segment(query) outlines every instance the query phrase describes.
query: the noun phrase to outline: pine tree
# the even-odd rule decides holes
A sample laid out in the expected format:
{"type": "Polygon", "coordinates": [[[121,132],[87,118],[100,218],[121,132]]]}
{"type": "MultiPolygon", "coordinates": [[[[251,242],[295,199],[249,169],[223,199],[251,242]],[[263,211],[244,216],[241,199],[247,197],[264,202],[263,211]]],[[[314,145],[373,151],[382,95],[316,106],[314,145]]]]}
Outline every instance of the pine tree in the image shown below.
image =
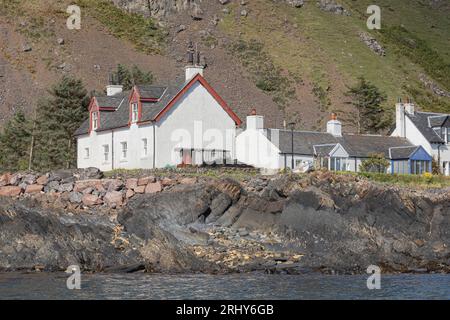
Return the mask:
{"type": "Polygon", "coordinates": [[[50,97],[38,101],[36,125],[36,137],[34,163],[36,167],[42,170],[46,170],[58,168],[70,168],[76,164],[76,143],[73,134],[81,124],[88,116],[87,108],[89,103],[89,98],[81,80],[75,79],[68,76],[64,76],[59,83],[53,86],[49,92],[50,97]]]}
{"type": "Polygon", "coordinates": [[[11,171],[24,170],[28,168],[28,157],[30,149],[31,133],[31,125],[22,111],[17,111],[11,119],[5,124],[3,132],[0,135],[0,171],[11,171]]]}
{"type": "Polygon", "coordinates": [[[141,70],[135,65],[130,69],[120,63],[117,67],[117,71],[114,72],[112,76],[116,84],[123,85],[125,90],[130,90],[135,85],[151,85],[154,80],[153,74],[150,72],[145,72],[141,70]]]}
{"type": "Polygon", "coordinates": [[[374,85],[365,80],[365,78],[360,77],[357,85],[350,88],[346,95],[352,98],[351,104],[355,107],[356,115],[351,117],[347,117],[349,122],[352,122],[357,128],[359,133],[377,133],[387,127],[391,122],[390,115],[387,115],[382,105],[386,100],[386,96],[374,85]]]}

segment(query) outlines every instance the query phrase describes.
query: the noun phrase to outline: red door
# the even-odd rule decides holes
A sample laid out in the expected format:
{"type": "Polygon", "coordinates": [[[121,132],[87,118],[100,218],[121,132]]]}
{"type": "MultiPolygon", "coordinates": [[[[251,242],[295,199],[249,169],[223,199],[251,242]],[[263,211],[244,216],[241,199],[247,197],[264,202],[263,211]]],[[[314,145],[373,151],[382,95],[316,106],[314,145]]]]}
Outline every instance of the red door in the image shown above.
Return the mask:
{"type": "Polygon", "coordinates": [[[192,161],[191,150],[183,150],[182,163],[186,165],[192,165],[192,161]]]}

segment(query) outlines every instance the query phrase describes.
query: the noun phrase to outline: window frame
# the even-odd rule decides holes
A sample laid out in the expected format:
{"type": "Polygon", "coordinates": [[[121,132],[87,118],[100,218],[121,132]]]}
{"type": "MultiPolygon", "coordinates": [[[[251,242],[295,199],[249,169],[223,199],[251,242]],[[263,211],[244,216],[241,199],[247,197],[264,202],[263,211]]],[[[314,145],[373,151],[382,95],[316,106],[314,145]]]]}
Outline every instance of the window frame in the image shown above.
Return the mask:
{"type": "Polygon", "coordinates": [[[143,147],[142,150],[142,157],[144,158],[148,156],[148,140],[147,138],[143,138],[141,139],[143,147]]]}
{"type": "Polygon", "coordinates": [[[99,116],[97,111],[93,112],[92,113],[92,130],[97,130],[99,126],[98,119],[99,121],[99,116]]]}
{"type": "Polygon", "coordinates": [[[124,142],[121,142],[121,159],[122,161],[126,161],[127,160],[128,152],[128,143],[126,141],[122,141],[124,142]]]}
{"type": "Polygon", "coordinates": [[[137,102],[131,104],[131,122],[133,123],[137,123],[139,119],[139,106],[137,102]]]}
{"type": "Polygon", "coordinates": [[[105,144],[104,146],[103,144],[103,151],[104,159],[103,157],[104,163],[108,163],[109,161],[109,157],[110,149],[109,144],[105,144]]]}

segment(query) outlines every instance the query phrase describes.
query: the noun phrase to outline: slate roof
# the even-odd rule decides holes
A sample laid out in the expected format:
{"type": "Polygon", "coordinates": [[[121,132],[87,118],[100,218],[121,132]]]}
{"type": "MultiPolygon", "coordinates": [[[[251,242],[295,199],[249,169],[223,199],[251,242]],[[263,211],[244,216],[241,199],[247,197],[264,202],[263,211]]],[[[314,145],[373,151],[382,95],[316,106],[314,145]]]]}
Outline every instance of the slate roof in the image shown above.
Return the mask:
{"type": "Polygon", "coordinates": [[[412,146],[410,147],[393,147],[389,149],[390,157],[390,158],[394,160],[405,159],[409,159],[412,155],[419,147],[417,146],[412,146]]]}
{"type": "Polygon", "coordinates": [[[370,135],[344,134],[342,137],[338,138],[338,141],[349,154],[352,157],[357,157],[364,158],[369,157],[373,154],[384,154],[386,158],[389,158],[389,148],[398,147],[413,146],[407,138],[384,136],[370,135]]]}
{"type": "Polygon", "coordinates": [[[164,92],[167,88],[166,86],[162,86],[144,85],[137,85],[138,90],[142,99],[160,99],[164,93],[164,92]]]}
{"type": "Polygon", "coordinates": [[[128,94],[124,93],[125,94],[120,94],[113,96],[97,96],[95,97],[97,101],[99,108],[113,108],[117,109],[124,98],[128,96],[129,95],[129,91],[128,94]]]}
{"type": "MultiPolygon", "coordinates": [[[[127,126],[129,121],[129,109],[128,103],[131,91],[127,91],[113,96],[102,96],[96,97],[99,107],[115,107],[116,111],[100,111],[100,124],[98,132],[127,126]]],[[[157,99],[161,99],[157,102],[142,102],[142,112],[141,121],[152,121],[165,107],[186,84],[179,84],[181,85],[169,86],[137,86],[142,99],[148,98],[157,99]]],[[[73,135],[80,135],[87,134],[90,126],[88,118],[73,135]]]]}
{"type": "Polygon", "coordinates": [[[179,85],[169,86],[165,88],[163,95],[158,102],[154,103],[146,102],[142,103],[142,116],[141,121],[145,122],[146,121],[153,121],[156,117],[167,105],[183,88],[186,84],[181,84],[179,85]]]}
{"type": "Polygon", "coordinates": [[[337,144],[328,144],[326,145],[317,145],[313,146],[314,150],[314,154],[317,156],[322,157],[328,156],[332,150],[336,147],[337,144]]]}
{"type": "MultiPolygon", "coordinates": [[[[328,133],[320,132],[294,131],[294,153],[300,155],[307,155],[312,156],[316,153],[317,155],[324,154],[328,154],[338,142],[348,152],[350,157],[366,158],[374,154],[384,154],[386,158],[390,158],[389,149],[393,147],[414,147],[406,138],[385,136],[369,135],[343,134],[343,137],[336,137],[328,133]]],[[[292,151],[292,133],[288,130],[279,130],[279,144],[277,145],[275,140],[277,135],[274,133],[274,129],[267,129],[268,137],[279,149],[282,154],[290,154],[292,151]]]]}
{"type": "MultiPolygon", "coordinates": [[[[328,133],[317,132],[301,131],[294,131],[294,153],[301,155],[314,155],[314,145],[335,144],[339,141],[332,135],[328,133]]],[[[290,130],[279,130],[279,141],[278,145],[276,140],[275,142],[277,135],[273,133],[274,129],[268,129],[268,134],[270,140],[279,148],[280,152],[288,154],[292,153],[292,134],[290,130]]]]}
{"type": "Polygon", "coordinates": [[[413,115],[406,113],[406,115],[413,123],[416,127],[422,134],[430,143],[434,143],[441,144],[446,142],[430,127],[430,120],[434,124],[439,121],[440,118],[435,116],[449,116],[444,114],[429,113],[423,112],[415,112],[413,115]]]}

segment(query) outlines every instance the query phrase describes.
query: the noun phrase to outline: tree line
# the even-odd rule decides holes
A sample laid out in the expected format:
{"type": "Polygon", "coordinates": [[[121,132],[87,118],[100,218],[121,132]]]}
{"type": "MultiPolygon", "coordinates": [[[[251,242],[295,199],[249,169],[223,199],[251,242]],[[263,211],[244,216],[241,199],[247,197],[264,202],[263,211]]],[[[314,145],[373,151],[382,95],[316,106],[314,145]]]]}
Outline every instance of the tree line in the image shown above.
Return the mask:
{"type": "MultiPolygon", "coordinates": [[[[45,171],[63,168],[71,168],[76,167],[77,156],[76,151],[76,141],[74,134],[81,124],[89,117],[88,106],[94,92],[89,93],[82,81],[71,76],[64,76],[60,81],[52,86],[48,91],[47,96],[38,100],[35,111],[27,116],[23,110],[17,110],[10,120],[6,122],[0,135],[0,171],[9,171],[30,170],[45,171]]],[[[153,84],[153,76],[151,72],[144,72],[135,66],[128,68],[123,65],[118,65],[117,70],[113,72],[112,76],[115,80],[115,84],[120,84],[124,86],[124,90],[129,90],[136,84],[153,84]]]]}

